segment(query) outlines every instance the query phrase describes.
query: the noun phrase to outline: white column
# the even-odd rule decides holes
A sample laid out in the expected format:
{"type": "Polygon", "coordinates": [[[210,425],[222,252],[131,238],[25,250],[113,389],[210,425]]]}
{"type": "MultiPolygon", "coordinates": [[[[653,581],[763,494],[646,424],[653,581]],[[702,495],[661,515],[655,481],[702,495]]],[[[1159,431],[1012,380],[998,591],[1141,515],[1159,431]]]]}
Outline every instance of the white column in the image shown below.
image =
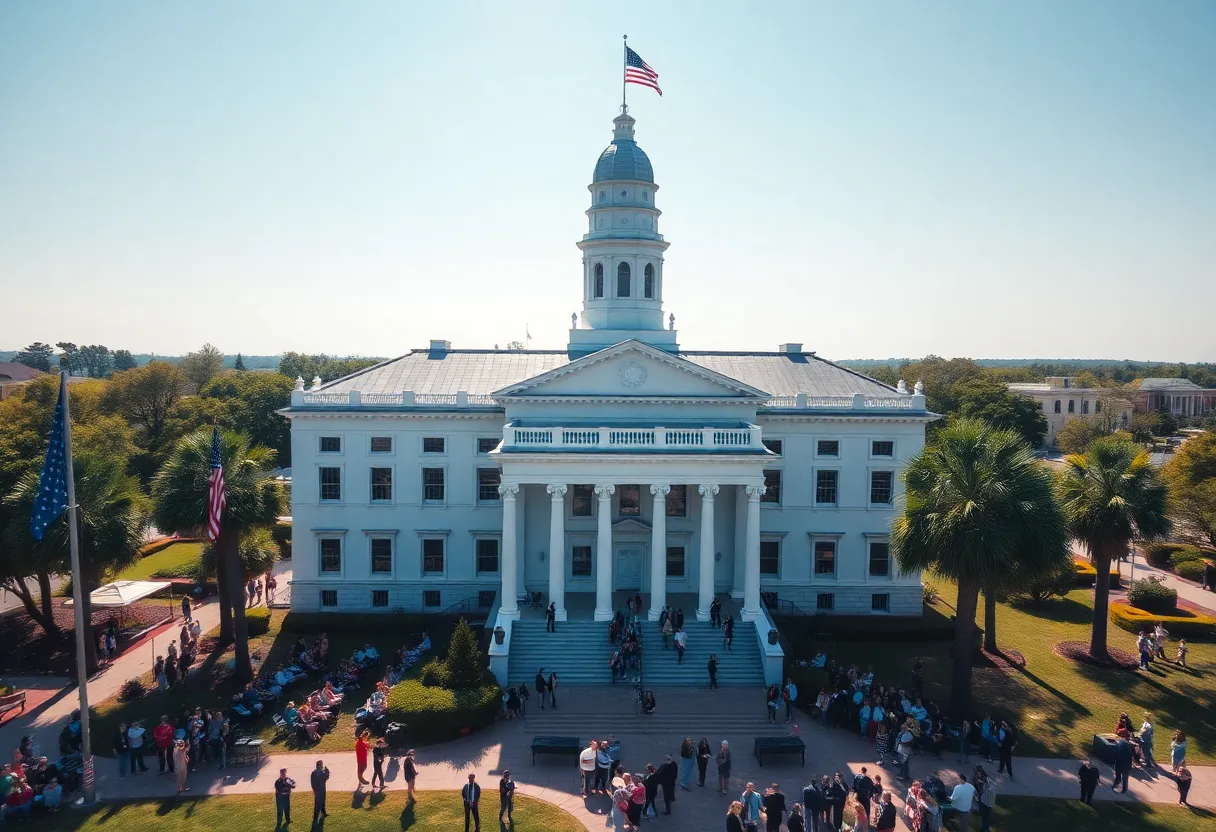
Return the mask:
{"type": "Polygon", "coordinates": [[[594,617],[596,621],[607,621],[613,619],[612,588],[613,558],[611,524],[611,500],[616,488],[611,484],[600,484],[593,487],[598,499],[596,570],[597,591],[594,617]]]}
{"type": "Polygon", "coordinates": [[[765,485],[752,485],[745,488],[748,499],[747,513],[745,578],[743,606],[741,612],[741,618],[746,621],[753,621],[761,614],[760,603],[760,499],[765,490],[765,485]]]}
{"type": "Polygon", "coordinates": [[[698,621],[710,621],[710,608],[714,595],[715,562],[714,513],[715,497],[719,491],[719,486],[715,484],[701,484],[698,488],[701,500],[700,554],[699,565],[699,599],[696,614],[698,621]]]}
{"type": "Polygon", "coordinates": [[[666,498],[670,491],[670,485],[662,484],[654,484],[649,487],[653,497],[653,509],[651,555],[651,574],[650,591],[651,607],[648,614],[649,621],[657,621],[661,610],[666,604],[666,498]]]}
{"type": "Polygon", "coordinates": [[[564,605],[565,551],[564,512],[564,497],[568,487],[564,484],[549,484],[546,490],[551,496],[551,505],[549,553],[549,601],[556,605],[556,621],[567,621],[567,613],[564,605]]]}
{"type": "Polygon", "coordinates": [[[502,530],[501,561],[500,565],[501,581],[500,614],[508,618],[518,618],[520,614],[518,604],[516,560],[517,560],[517,508],[516,498],[520,488],[518,484],[502,484],[497,488],[502,500],[503,519],[502,530]]]}

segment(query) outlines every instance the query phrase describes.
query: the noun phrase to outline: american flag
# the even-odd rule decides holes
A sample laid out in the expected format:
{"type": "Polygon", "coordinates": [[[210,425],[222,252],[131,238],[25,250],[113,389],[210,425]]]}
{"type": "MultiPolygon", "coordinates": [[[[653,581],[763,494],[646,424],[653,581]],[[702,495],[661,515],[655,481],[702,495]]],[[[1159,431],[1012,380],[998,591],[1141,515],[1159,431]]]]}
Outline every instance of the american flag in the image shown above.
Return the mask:
{"type": "Polygon", "coordinates": [[[67,484],[66,433],[69,429],[65,412],[65,399],[67,395],[66,376],[61,374],[59,398],[54,412],[51,433],[30,522],[31,535],[37,540],[42,540],[47,529],[66,509],[68,504],[67,484]]]}
{"type": "Polygon", "coordinates": [[[626,46],[626,56],[625,83],[631,83],[649,87],[662,96],[662,91],[658,85],[658,73],[643,60],[638,53],[626,46]]]}
{"type": "Polygon", "coordinates": [[[221,518],[226,502],[226,490],[221,457],[220,439],[217,427],[213,427],[212,445],[211,449],[208,506],[207,534],[210,541],[214,543],[220,534],[221,526],[221,518]]]}

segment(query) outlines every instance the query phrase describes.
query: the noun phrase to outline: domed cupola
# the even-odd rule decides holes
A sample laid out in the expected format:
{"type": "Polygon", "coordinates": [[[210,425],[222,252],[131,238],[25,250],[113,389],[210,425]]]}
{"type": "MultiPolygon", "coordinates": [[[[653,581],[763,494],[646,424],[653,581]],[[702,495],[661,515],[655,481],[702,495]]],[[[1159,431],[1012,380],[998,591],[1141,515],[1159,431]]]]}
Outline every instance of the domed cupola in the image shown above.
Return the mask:
{"type": "Polygon", "coordinates": [[[594,183],[618,180],[653,182],[654,178],[652,165],[646,153],[639,147],[634,139],[634,129],[635,119],[624,113],[614,119],[614,137],[612,142],[601,154],[595,168],[593,178],[594,183]]]}

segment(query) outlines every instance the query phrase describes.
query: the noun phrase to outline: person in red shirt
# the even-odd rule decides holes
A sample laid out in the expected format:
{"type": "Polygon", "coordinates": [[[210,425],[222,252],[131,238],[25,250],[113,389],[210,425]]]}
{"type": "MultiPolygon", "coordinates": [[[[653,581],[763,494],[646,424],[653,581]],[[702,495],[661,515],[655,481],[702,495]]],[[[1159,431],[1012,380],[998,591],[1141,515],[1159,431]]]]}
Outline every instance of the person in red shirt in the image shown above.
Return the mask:
{"type": "Polygon", "coordinates": [[[168,719],[167,715],[162,715],[161,721],[153,730],[153,735],[156,746],[159,766],[159,774],[163,775],[167,771],[172,774],[174,770],[173,752],[174,730],[168,719]]]}
{"type": "Polygon", "coordinates": [[[364,776],[368,763],[370,730],[364,729],[358,736],[355,747],[358,781],[360,786],[369,784],[364,776]]]}

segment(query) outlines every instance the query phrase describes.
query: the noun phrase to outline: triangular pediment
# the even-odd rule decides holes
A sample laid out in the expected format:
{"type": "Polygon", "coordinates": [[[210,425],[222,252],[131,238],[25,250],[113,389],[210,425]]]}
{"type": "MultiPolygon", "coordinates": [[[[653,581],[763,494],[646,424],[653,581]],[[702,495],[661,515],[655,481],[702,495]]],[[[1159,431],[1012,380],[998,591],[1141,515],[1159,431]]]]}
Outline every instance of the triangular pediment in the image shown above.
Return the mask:
{"type": "Polygon", "coordinates": [[[561,367],[502,389],[493,394],[495,398],[534,397],[676,398],[747,401],[768,399],[768,394],[737,380],[713,371],[639,341],[627,341],[570,362],[561,367]]]}
{"type": "Polygon", "coordinates": [[[611,527],[614,533],[618,534],[637,533],[650,533],[652,529],[651,525],[640,520],[632,518],[626,518],[613,523],[611,527]]]}

